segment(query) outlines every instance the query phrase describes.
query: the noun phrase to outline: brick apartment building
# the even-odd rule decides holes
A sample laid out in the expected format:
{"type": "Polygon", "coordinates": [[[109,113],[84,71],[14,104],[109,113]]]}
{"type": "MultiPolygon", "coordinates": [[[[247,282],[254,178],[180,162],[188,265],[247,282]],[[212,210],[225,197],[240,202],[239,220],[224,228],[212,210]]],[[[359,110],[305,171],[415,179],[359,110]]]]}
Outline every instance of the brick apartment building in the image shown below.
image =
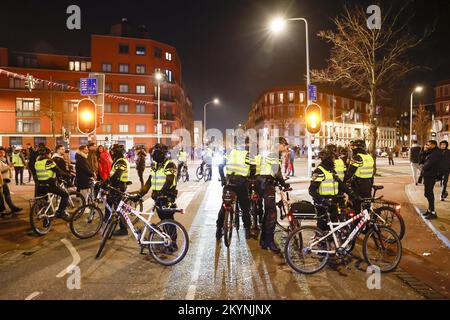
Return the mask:
{"type": "MultiPolygon", "coordinates": [[[[305,110],[307,105],[305,86],[275,87],[261,94],[252,107],[246,124],[246,128],[269,130],[278,128],[281,135],[285,136],[289,143],[301,146],[306,146],[305,110]]],[[[317,102],[322,108],[322,129],[319,135],[316,135],[315,146],[324,146],[329,143],[335,143],[339,145],[345,145],[355,139],[365,139],[368,143],[368,134],[369,106],[367,102],[349,97],[342,93],[318,87],[317,102]],[[342,119],[342,113],[348,114],[342,119]]],[[[394,147],[396,143],[396,124],[397,116],[395,108],[377,107],[377,120],[379,127],[377,147],[394,147]]]]}
{"type": "Polygon", "coordinates": [[[29,74],[36,78],[55,82],[63,86],[50,86],[46,83],[41,83],[31,92],[26,89],[24,81],[13,77],[0,76],[0,145],[24,146],[28,143],[35,144],[43,142],[50,146],[54,145],[53,130],[56,137],[56,143],[63,143],[62,132],[63,127],[71,133],[70,146],[73,148],[88,142],[88,137],[78,132],[76,120],[76,107],[79,100],[83,98],[77,91],[64,90],[64,86],[79,87],[80,78],[88,77],[90,72],[105,74],[105,92],[125,98],[105,97],[104,118],[96,131],[97,143],[120,143],[129,148],[140,144],[148,148],[157,142],[157,85],[153,74],[158,70],[165,75],[165,80],[161,85],[161,104],[162,142],[170,145],[176,143],[170,137],[177,128],[186,128],[193,135],[193,115],[192,104],[182,85],[181,63],[175,47],[150,39],[146,31],[131,32],[125,20],[120,24],[112,27],[110,35],[91,35],[91,53],[90,57],[10,51],[6,48],[0,48],[0,68],[15,73],[25,75],[29,74]],[[145,101],[149,104],[135,102],[135,100],[145,101]]]}
{"type": "Polygon", "coordinates": [[[439,140],[445,140],[449,141],[450,137],[450,80],[445,80],[447,81],[442,81],[437,83],[435,89],[435,119],[441,121],[443,125],[442,131],[438,133],[439,140]]]}

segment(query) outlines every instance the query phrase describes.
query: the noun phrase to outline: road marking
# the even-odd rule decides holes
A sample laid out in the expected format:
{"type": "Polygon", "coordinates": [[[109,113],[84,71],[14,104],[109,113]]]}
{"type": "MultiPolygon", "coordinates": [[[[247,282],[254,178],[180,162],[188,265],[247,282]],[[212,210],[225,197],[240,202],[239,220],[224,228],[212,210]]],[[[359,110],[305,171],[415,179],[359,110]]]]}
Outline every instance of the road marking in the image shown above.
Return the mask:
{"type": "Polygon", "coordinates": [[[43,293],[41,292],[35,291],[37,292],[34,292],[24,299],[27,300],[33,300],[33,299],[43,293]]]}
{"type": "Polygon", "coordinates": [[[72,271],[78,264],[80,261],[81,260],[79,255],[75,248],[72,246],[71,242],[66,239],[61,239],[61,242],[67,247],[73,258],[73,262],[66,268],[59,273],[56,277],[59,278],[61,278],[72,271]]]}

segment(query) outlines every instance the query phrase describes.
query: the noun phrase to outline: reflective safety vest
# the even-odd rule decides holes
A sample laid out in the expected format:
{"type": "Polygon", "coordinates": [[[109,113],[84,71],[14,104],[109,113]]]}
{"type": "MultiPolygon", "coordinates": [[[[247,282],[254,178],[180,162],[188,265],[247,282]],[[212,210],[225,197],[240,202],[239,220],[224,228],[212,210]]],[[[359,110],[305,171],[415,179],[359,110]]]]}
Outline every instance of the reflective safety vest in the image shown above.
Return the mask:
{"type": "Polygon", "coordinates": [[[178,161],[182,162],[186,162],[187,160],[187,153],[185,151],[181,151],[180,153],[179,151],[178,157],[178,161]]]}
{"type": "Polygon", "coordinates": [[[346,168],[344,161],[342,159],[338,159],[336,160],[335,161],[335,169],[336,173],[340,180],[344,180],[346,168]]]}
{"type": "Polygon", "coordinates": [[[362,159],[363,160],[362,164],[357,164],[358,167],[355,173],[355,176],[359,178],[366,179],[373,178],[374,176],[374,164],[375,164],[374,160],[372,156],[368,154],[358,154],[362,159]]]}
{"type": "Polygon", "coordinates": [[[230,154],[226,156],[227,161],[226,166],[226,170],[227,176],[232,175],[247,177],[250,173],[250,164],[246,160],[248,155],[248,151],[244,150],[239,150],[233,149],[230,154]]]}
{"type": "Polygon", "coordinates": [[[114,164],[111,171],[110,176],[111,177],[113,176],[117,169],[118,170],[122,170],[122,173],[119,179],[119,181],[126,183],[126,181],[127,183],[129,178],[130,164],[126,158],[119,158],[114,164]],[[126,166],[124,166],[117,163],[120,161],[122,161],[126,163],[126,166]]]}
{"type": "Polygon", "coordinates": [[[328,171],[324,168],[321,165],[317,168],[319,169],[323,172],[324,176],[323,180],[318,180],[321,178],[319,178],[314,181],[321,181],[321,182],[319,189],[319,194],[323,196],[333,196],[338,195],[339,191],[339,184],[334,178],[333,173],[328,171]]]}
{"type": "Polygon", "coordinates": [[[22,158],[20,157],[20,153],[14,153],[12,154],[12,158],[13,166],[16,167],[24,167],[24,164],[22,158]]]}
{"type": "MultiPolygon", "coordinates": [[[[166,182],[166,178],[168,175],[175,174],[177,173],[171,170],[167,169],[168,164],[172,163],[171,159],[166,161],[163,166],[162,166],[158,169],[154,166],[153,165],[150,171],[151,181],[151,190],[156,191],[160,191],[163,187],[166,182]]],[[[176,180],[176,176],[171,187],[172,188],[176,186],[177,178],[176,180]]]]}
{"type": "Polygon", "coordinates": [[[256,168],[255,175],[260,175],[261,173],[261,168],[262,156],[260,155],[256,155],[255,157],[251,159],[251,164],[256,166],[256,168]]]}
{"type": "Polygon", "coordinates": [[[35,162],[35,168],[38,180],[39,181],[47,181],[51,179],[55,179],[56,177],[56,173],[50,169],[57,167],[56,166],[56,165],[53,161],[46,158],[47,159],[40,160],[35,162]]]}
{"type": "Polygon", "coordinates": [[[260,175],[263,176],[270,176],[274,177],[277,173],[279,168],[281,167],[281,163],[280,159],[269,155],[270,156],[262,157],[260,169],[260,175]],[[278,166],[276,168],[278,169],[274,170],[274,166],[278,166]]]}

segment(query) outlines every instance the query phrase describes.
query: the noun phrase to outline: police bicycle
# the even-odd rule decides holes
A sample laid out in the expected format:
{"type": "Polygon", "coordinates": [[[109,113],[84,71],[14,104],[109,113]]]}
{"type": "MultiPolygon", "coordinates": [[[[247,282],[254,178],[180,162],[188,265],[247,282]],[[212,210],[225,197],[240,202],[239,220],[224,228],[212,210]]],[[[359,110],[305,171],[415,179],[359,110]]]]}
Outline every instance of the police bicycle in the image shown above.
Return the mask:
{"type": "Polygon", "coordinates": [[[102,235],[102,240],[96,255],[96,260],[100,257],[106,243],[111,237],[118,224],[120,219],[126,223],[136,240],[142,254],[146,248],[149,250],[149,254],[160,264],[166,266],[171,266],[180,262],[185,256],[189,248],[189,237],[187,232],[183,225],[176,221],[172,220],[162,220],[156,224],[150,223],[156,211],[173,214],[178,213],[184,214],[184,209],[172,208],[155,205],[149,213],[145,213],[134,209],[126,203],[127,200],[136,201],[135,196],[124,193],[117,189],[109,187],[109,191],[114,193],[117,196],[122,198],[116,210],[112,212],[107,222],[102,235]],[[131,222],[131,217],[138,218],[144,225],[143,229],[138,228],[131,222]]]}
{"type": "Polygon", "coordinates": [[[325,267],[330,257],[333,256],[342,259],[346,257],[353,251],[356,240],[363,231],[366,233],[362,244],[363,258],[369,266],[377,266],[381,272],[389,272],[395,270],[400,262],[402,255],[402,247],[401,242],[394,230],[382,225],[378,225],[371,216],[370,209],[372,202],[378,200],[373,198],[362,199],[364,210],[359,214],[343,222],[338,221],[333,223],[328,207],[332,205],[334,200],[328,199],[329,203],[325,206],[326,217],[316,217],[319,218],[326,218],[330,231],[326,232],[315,226],[311,225],[304,225],[290,233],[284,249],[284,256],[289,266],[297,272],[305,274],[313,274],[318,272],[325,267]]]}
{"type": "MultiPolygon", "coordinates": [[[[45,235],[52,229],[53,222],[56,218],[56,212],[59,206],[61,199],[58,195],[51,193],[47,193],[44,195],[36,197],[30,200],[30,213],[29,218],[31,227],[35,233],[41,236],[45,235]]],[[[81,193],[71,189],[69,184],[65,183],[63,179],[58,179],[59,187],[69,194],[68,204],[66,210],[66,216],[61,218],[68,221],[78,208],[85,205],[85,199],[81,193]]],[[[46,184],[44,183],[40,183],[40,187],[45,188],[46,184]]]]}

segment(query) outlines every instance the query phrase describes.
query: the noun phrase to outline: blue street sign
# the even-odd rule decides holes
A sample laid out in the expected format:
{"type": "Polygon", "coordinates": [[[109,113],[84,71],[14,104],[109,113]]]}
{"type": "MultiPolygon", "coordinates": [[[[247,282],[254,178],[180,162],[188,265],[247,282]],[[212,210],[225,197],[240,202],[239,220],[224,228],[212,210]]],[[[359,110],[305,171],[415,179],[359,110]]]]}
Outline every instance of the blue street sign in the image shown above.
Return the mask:
{"type": "Polygon", "coordinates": [[[96,78],[81,78],[80,81],[80,94],[84,96],[87,96],[98,95],[98,91],[97,80],[96,78]]]}
{"type": "Polygon", "coordinates": [[[317,101],[317,86],[313,85],[309,85],[308,88],[308,96],[310,101],[315,102],[317,101]]]}

